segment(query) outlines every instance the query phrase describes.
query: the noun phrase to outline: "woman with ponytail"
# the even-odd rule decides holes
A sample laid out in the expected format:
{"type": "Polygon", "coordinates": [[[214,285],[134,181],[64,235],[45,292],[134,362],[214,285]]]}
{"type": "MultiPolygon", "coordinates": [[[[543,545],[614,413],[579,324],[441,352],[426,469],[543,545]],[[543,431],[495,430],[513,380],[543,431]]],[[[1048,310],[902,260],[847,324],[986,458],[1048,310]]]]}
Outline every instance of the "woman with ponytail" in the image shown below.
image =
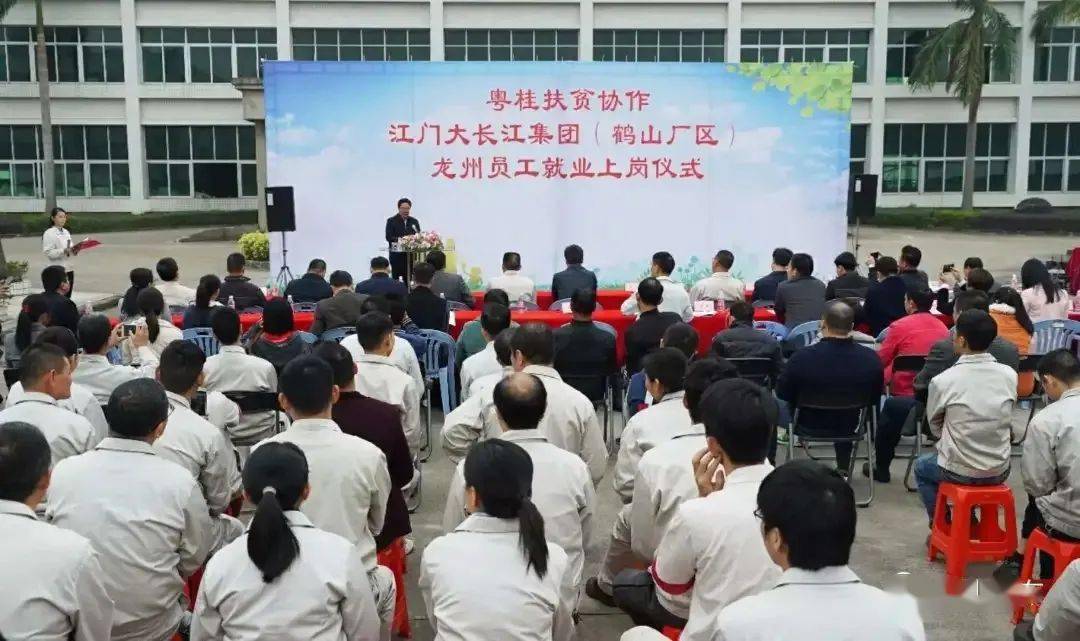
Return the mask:
{"type": "Polygon", "coordinates": [[[131,285],[125,292],[120,302],[119,315],[122,320],[138,316],[137,298],[139,293],[153,284],[153,273],[148,268],[142,267],[138,267],[132,269],[129,273],[129,280],[131,285]]]}
{"type": "Polygon", "coordinates": [[[299,509],[310,493],[309,470],[305,455],[295,444],[269,441],[252,451],[242,474],[245,498],[257,507],[246,533],[220,550],[207,563],[192,618],[191,641],[253,641],[270,638],[282,641],[378,641],[380,625],[364,564],[356,547],[340,536],[316,528],[299,509]]]}
{"type": "Polygon", "coordinates": [[[431,542],[422,556],[419,584],[436,641],[450,639],[477,639],[507,641],[562,641],[573,638],[572,610],[575,604],[563,596],[574,582],[565,551],[545,539],[543,519],[532,500],[533,463],[528,453],[518,445],[504,439],[490,439],[472,446],[463,467],[466,490],[465,508],[469,515],[454,531],[431,542]]]}
{"type": "Polygon", "coordinates": [[[221,281],[215,274],[208,274],[201,278],[196,289],[195,300],[193,304],[188,307],[184,314],[182,325],[185,328],[211,327],[210,315],[213,307],[221,305],[217,300],[221,285],[221,281]]]}
{"type": "Polygon", "coordinates": [[[49,303],[47,297],[41,294],[33,294],[24,298],[17,320],[16,329],[4,338],[4,351],[7,367],[17,367],[22,353],[50,324],[49,303]]]}
{"type": "MultiPolygon", "coordinates": [[[[139,315],[131,323],[135,325],[146,325],[149,336],[149,343],[148,348],[158,359],[169,343],[182,339],[182,332],[171,323],[167,317],[163,317],[166,308],[163,295],[155,287],[148,287],[140,291],[136,299],[136,306],[139,315]]],[[[123,346],[123,356],[125,365],[141,362],[137,349],[132,346],[131,341],[124,341],[123,346]]]]}

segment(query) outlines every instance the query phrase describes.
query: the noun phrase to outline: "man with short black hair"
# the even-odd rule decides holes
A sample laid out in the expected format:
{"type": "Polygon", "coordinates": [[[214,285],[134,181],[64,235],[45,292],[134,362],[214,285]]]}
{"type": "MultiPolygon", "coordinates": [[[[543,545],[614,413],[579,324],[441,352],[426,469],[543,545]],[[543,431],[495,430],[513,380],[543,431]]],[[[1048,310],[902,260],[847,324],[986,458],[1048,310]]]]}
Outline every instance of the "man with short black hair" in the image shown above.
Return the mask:
{"type": "Polygon", "coordinates": [[[908,641],[925,639],[925,632],[915,599],[908,595],[892,594],[862,583],[848,565],[856,530],[856,509],[853,491],[840,475],[813,461],[797,460],[777,468],[760,483],[756,500],[761,530],[768,556],[783,572],[775,586],[735,602],[720,610],[715,622],[716,638],[728,641],[749,641],[763,639],[774,641],[809,641],[843,639],[873,639],[877,641],[908,641]],[[836,616],[837,608],[841,608],[845,616],[836,616]]]}
{"type": "MultiPolygon", "coordinates": [[[[675,269],[675,260],[669,252],[663,251],[654,254],[649,268],[650,276],[642,281],[654,279],[662,286],[662,294],[655,305],[662,312],[672,312],[678,315],[682,321],[689,322],[693,317],[693,310],[688,293],[682,284],[674,281],[671,276],[675,269]]],[[[621,312],[628,315],[642,311],[636,295],[627,298],[620,307],[621,312]]]]}
{"type": "Polygon", "coordinates": [[[899,263],[899,276],[905,283],[906,289],[929,289],[929,284],[928,275],[923,271],[918,269],[922,259],[922,253],[920,249],[911,245],[906,245],[901,248],[899,263]]]}
{"type": "Polygon", "coordinates": [[[611,376],[617,370],[615,333],[593,322],[592,315],[596,307],[596,295],[593,289],[575,289],[571,297],[570,304],[572,317],[570,323],[554,330],[555,352],[554,367],[566,381],[591,399],[603,398],[606,377],[611,376]]]}
{"type": "Polygon", "coordinates": [[[449,307],[446,300],[438,295],[432,288],[432,284],[435,273],[435,267],[426,261],[415,264],[412,271],[413,281],[413,288],[406,300],[406,309],[409,317],[419,328],[447,332],[449,325],[449,307]]]}
{"type": "Polygon", "coordinates": [[[41,280],[43,288],[43,296],[47,299],[49,312],[52,326],[63,326],[76,333],[79,316],[79,312],[74,302],[69,298],[70,286],[64,266],[59,264],[53,264],[43,269],[41,273],[41,280]]]}
{"type": "Polygon", "coordinates": [[[511,302],[535,302],[536,297],[535,284],[532,279],[520,273],[522,267],[520,254],[516,252],[505,252],[502,259],[502,274],[491,278],[488,283],[488,290],[499,289],[505,291],[511,302]]]}
{"type": "Polygon", "coordinates": [[[332,290],[325,277],[327,265],[323,259],[315,258],[310,261],[307,272],[300,277],[289,282],[283,294],[288,300],[290,296],[293,303],[316,303],[333,295],[332,290]]]}
{"type": "Polygon", "coordinates": [[[370,277],[356,285],[355,289],[356,293],[372,296],[384,296],[392,294],[405,298],[408,294],[408,287],[406,283],[390,275],[391,264],[389,260],[382,256],[374,256],[370,262],[370,277]]]}
{"type": "Polygon", "coordinates": [[[973,309],[964,312],[957,318],[954,344],[960,357],[955,365],[937,376],[930,383],[926,414],[932,435],[940,438],[936,445],[937,451],[920,456],[915,462],[914,471],[919,491],[929,518],[933,519],[939,484],[944,481],[964,485],[986,486],[1001,484],[1008,476],[1010,465],[1012,411],[1017,398],[1017,372],[998,362],[987,351],[997,333],[996,322],[987,312],[973,309]]]}
{"type": "Polygon", "coordinates": [[[89,390],[94,395],[98,405],[105,405],[114,389],[124,382],[142,377],[152,377],[159,360],[149,346],[148,330],[145,325],[138,325],[133,335],[128,338],[124,336],[123,324],[112,325],[105,314],[88,314],[80,319],[78,326],[78,339],[83,351],[73,374],[73,380],[89,390]],[[125,340],[131,340],[142,366],[138,368],[110,363],[107,356],[108,352],[125,340]]]}
{"type": "Polygon", "coordinates": [[[823,312],[826,285],[813,276],[814,266],[813,258],[809,254],[798,253],[793,255],[788,267],[789,279],[778,285],[775,297],[775,309],[778,319],[791,329],[803,323],[818,320],[823,312]]]}
{"type": "Polygon", "coordinates": [[[242,310],[255,307],[265,307],[266,300],[262,290],[245,276],[246,260],[242,253],[230,253],[227,258],[226,266],[228,274],[222,280],[217,300],[228,306],[231,298],[236,310],[242,310]]]}
{"type": "MultiPolygon", "coordinates": [[[[595,491],[586,464],[577,456],[550,443],[539,427],[548,406],[547,392],[539,378],[532,374],[513,373],[500,380],[493,389],[493,402],[500,429],[498,438],[514,443],[526,450],[533,464],[532,501],[543,518],[545,539],[559,546],[567,553],[569,562],[568,571],[560,588],[565,603],[576,604],[584,566],[586,546],[590,543],[593,525],[595,491]]],[[[463,460],[457,466],[451,480],[443,520],[444,532],[451,532],[465,519],[466,487],[463,460]]]]}
{"type": "Polygon", "coordinates": [[[866,321],[869,324],[872,336],[876,336],[894,321],[906,316],[905,299],[907,288],[905,281],[898,276],[898,267],[895,259],[887,256],[876,258],[875,269],[879,281],[871,283],[866,295],[864,306],[866,321]]]}
{"type": "MultiPolygon", "coordinates": [[[[404,302],[396,297],[388,299],[378,295],[367,297],[362,307],[365,313],[376,311],[389,314],[394,325],[395,339],[389,358],[399,369],[407,374],[413,379],[416,394],[418,399],[424,394],[425,384],[417,354],[423,354],[426,347],[426,340],[421,334],[409,332],[400,323],[407,317],[404,311],[404,302]]],[[[345,337],[339,344],[347,350],[356,362],[364,352],[358,340],[357,335],[353,333],[345,337]]]]}
{"type": "Polygon", "coordinates": [[[367,296],[353,292],[353,279],[349,272],[342,270],[336,270],[330,274],[329,284],[333,293],[331,297],[318,302],[314,314],[314,320],[310,330],[312,334],[319,335],[330,329],[352,326],[363,313],[362,305],[367,296]]]}
{"type": "Polygon", "coordinates": [[[764,301],[775,301],[777,288],[779,284],[788,280],[788,269],[793,253],[789,248],[779,247],[772,252],[772,258],[771,273],[755,281],[751,302],[764,301]]]}
{"type": "Polygon", "coordinates": [[[389,246],[390,261],[392,265],[394,279],[404,281],[407,277],[407,253],[402,251],[396,251],[394,246],[401,237],[420,233],[421,229],[419,221],[411,215],[412,201],[404,197],[397,200],[397,213],[386,220],[385,236],[389,246]]]}
{"type": "Polygon", "coordinates": [[[419,394],[411,377],[400,369],[390,357],[397,339],[389,316],[381,312],[367,312],[356,323],[356,337],[364,353],[354,359],[357,365],[356,390],[363,394],[397,407],[401,413],[404,432],[411,451],[415,454],[420,447],[420,435],[419,394]]]}
{"type": "Polygon", "coordinates": [[[510,327],[510,312],[508,308],[497,303],[489,303],[484,306],[480,319],[482,332],[487,344],[484,350],[467,358],[461,366],[460,377],[463,402],[468,397],[472,383],[479,378],[502,370],[495,353],[494,340],[499,333],[510,327]]]}
{"type": "Polygon", "coordinates": [[[460,302],[470,309],[474,307],[474,299],[471,291],[460,274],[446,272],[447,255],[441,250],[433,250],[427,253],[426,260],[435,270],[431,280],[430,289],[443,300],[460,302]]]}
{"type": "Polygon", "coordinates": [[[712,274],[700,280],[691,288],[689,295],[691,303],[702,300],[719,301],[727,305],[740,301],[745,301],[745,283],[741,280],[732,276],[730,272],[735,259],[734,255],[730,250],[722,249],[717,252],[712,261],[712,274]]]}
{"type": "Polygon", "coordinates": [[[195,300],[195,290],[179,283],[179,269],[177,261],[170,257],[160,258],[155,267],[159,280],[154,286],[163,296],[166,306],[186,307],[195,300]]]}
{"type": "Polygon", "coordinates": [[[663,334],[669,326],[683,321],[679,314],[669,311],[661,311],[659,308],[666,293],[664,287],[657,278],[649,277],[639,283],[635,299],[639,313],[637,318],[627,329],[624,335],[627,372],[632,375],[641,369],[641,360],[645,355],[658,347],[663,334]]]}
{"type": "Polygon", "coordinates": [[[870,284],[868,279],[859,274],[857,260],[852,252],[843,251],[833,260],[836,268],[836,277],[827,284],[825,296],[826,300],[832,300],[836,298],[854,298],[865,299],[870,284]]]}
{"type": "Polygon", "coordinates": [[[47,497],[46,518],[55,525],[73,531],[89,539],[102,560],[105,587],[115,606],[111,637],[112,641],[145,641],[151,639],[169,639],[181,625],[183,614],[181,596],[187,579],[204,563],[210,550],[210,512],[197,483],[188,471],[156,454],[153,444],[163,435],[170,408],[164,390],[156,381],[143,378],[121,384],[110,397],[107,412],[111,434],[90,452],[63,460],[54,469],[47,497]]]}
{"type": "Polygon", "coordinates": [[[395,588],[392,572],[377,564],[375,537],[383,529],[387,502],[392,487],[385,455],[377,446],[361,438],[344,433],[332,418],[332,408],[341,392],[334,382],[334,372],[327,362],[315,356],[305,355],[290,361],[282,371],[278,402],[293,420],[287,429],[263,442],[292,443],[301,449],[309,463],[311,493],[299,508],[316,527],[346,538],[360,551],[383,627],[382,638],[386,639],[394,608],[395,588]]]}
{"type": "Polygon", "coordinates": [[[718,356],[729,359],[754,358],[765,358],[772,361],[773,367],[771,373],[774,377],[779,374],[783,362],[781,342],[768,333],[754,327],[754,308],[744,301],[731,304],[728,310],[732,321],[728,328],[716,334],[712,343],[712,352],[718,356]]]}
{"type": "Polygon", "coordinates": [[[75,533],[40,522],[34,509],[44,498],[50,482],[51,454],[49,444],[38,428],[23,422],[0,423],[0,529],[5,539],[0,549],[0,628],[11,639],[76,639],[80,641],[109,641],[113,614],[113,604],[106,593],[100,559],[87,539],[75,533]]]}
{"type": "MultiPolygon", "coordinates": [[[[226,307],[218,307],[211,316],[211,329],[221,345],[218,353],[207,358],[203,368],[204,378],[203,385],[209,393],[252,392],[277,392],[278,378],[273,364],[261,358],[247,354],[239,342],[241,325],[237,310],[226,307]]],[[[210,419],[214,424],[226,430],[233,444],[238,447],[253,445],[277,431],[276,414],[272,409],[241,413],[237,426],[232,430],[222,427],[216,419],[210,419]]]]}
{"type": "MultiPolygon", "coordinates": [[[[684,354],[688,361],[696,360],[700,337],[696,330],[688,323],[678,322],[666,327],[659,343],[659,348],[670,347],[675,348],[684,354]]],[[[653,400],[646,386],[646,376],[643,369],[630,376],[629,380],[626,386],[626,398],[628,418],[632,418],[637,413],[652,404],[653,400]]]]}
{"type": "MultiPolygon", "coordinates": [[[[967,291],[980,291],[985,293],[989,296],[995,293],[1000,287],[991,273],[982,268],[982,260],[977,258],[969,258],[965,263],[964,270],[965,282],[959,286],[957,294],[967,291]],[[970,260],[971,267],[967,266],[970,260]]],[[[942,288],[937,291],[937,302],[939,314],[953,315],[953,307],[955,300],[949,301],[949,289],[942,288]]]]}
{"type": "Polygon", "coordinates": [[[595,292],[598,286],[595,273],[583,267],[584,256],[583,249],[574,243],[564,248],[564,257],[566,269],[553,275],[551,289],[552,287],[553,300],[557,301],[571,298],[577,290],[590,290],[595,292]]]}

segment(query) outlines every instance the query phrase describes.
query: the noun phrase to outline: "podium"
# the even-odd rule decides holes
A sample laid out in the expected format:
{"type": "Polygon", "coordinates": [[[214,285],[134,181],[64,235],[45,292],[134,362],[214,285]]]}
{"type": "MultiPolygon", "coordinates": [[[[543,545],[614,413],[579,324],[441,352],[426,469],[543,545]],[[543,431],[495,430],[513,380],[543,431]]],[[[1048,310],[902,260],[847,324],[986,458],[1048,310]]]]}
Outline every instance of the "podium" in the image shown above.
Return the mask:
{"type": "MultiPolygon", "coordinates": [[[[412,275],[413,267],[416,263],[426,261],[428,253],[435,250],[435,248],[418,251],[410,251],[402,248],[400,242],[391,243],[390,251],[405,254],[406,258],[406,266],[405,273],[407,286],[412,282],[412,275]]],[[[452,239],[443,247],[438,249],[444,253],[446,257],[446,271],[452,273],[456,273],[456,253],[452,239]]]]}

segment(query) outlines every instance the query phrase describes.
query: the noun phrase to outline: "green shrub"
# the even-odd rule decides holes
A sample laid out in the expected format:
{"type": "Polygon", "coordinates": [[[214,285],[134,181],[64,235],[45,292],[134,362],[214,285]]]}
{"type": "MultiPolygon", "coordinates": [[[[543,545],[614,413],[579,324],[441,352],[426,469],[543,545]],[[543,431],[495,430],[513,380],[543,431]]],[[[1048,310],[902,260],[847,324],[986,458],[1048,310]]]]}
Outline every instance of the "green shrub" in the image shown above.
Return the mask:
{"type": "Polygon", "coordinates": [[[27,261],[6,261],[7,276],[13,281],[22,280],[28,270],[29,265],[27,261]]]}
{"type": "Polygon", "coordinates": [[[945,209],[939,209],[932,212],[932,226],[938,228],[954,230],[966,230],[972,228],[972,223],[978,218],[980,214],[973,210],[945,209]]]}
{"type": "Polygon", "coordinates": [[[238,245],[241,252],[247,260],[256,261],[265,261],[269,260],[269,237],[267,233],[255,231],[244,234],[238,239],[238,245]]]}
{"type": "MultiPolygon", "coordinates": [[[[192,227],[207,227],[245,225],[255,225],[257,221],[257,210],[239,210],[235,211],[207,211],[151,212],[136,214],[117,212],[70,212],[68,227],[73,236],[116,231],[130,231],[192,227]]],[[[40,236],[50,223],[47,215],[40,213],[2,213],[0,217],[0,233],[5,235],[40,236]]]]}

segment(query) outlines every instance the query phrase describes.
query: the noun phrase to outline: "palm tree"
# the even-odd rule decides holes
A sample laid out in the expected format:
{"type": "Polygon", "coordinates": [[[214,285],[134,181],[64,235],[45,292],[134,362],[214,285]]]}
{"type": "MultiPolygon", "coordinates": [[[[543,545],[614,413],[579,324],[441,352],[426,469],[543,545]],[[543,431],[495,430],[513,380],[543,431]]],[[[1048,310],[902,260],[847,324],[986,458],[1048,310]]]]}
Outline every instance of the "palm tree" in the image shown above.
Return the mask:
{"type": "Polygon", "coordinates": [[[988,0],[953,0],[956,8],[969,14],[966,18],[961,19],[932,34],[925,40],[916,57],[914,67],[908,82],[912,90],[931,89],[935,83],[944,82],[946,90],[955,95],[968,110],[962,203],[962,209],[971,209],[973,205],[977,119],[983,86],[989,75],[988,61],[996,69],[1009,69],[1014,58],[1016,46],[1016,35],[1009,19],[988,0]]]}
{"type": "Polygon", "coordinates": [[[39,100],[41,111],[41,142],[43,158],[42,173],[45,201],[45,211],[50,212],[56,205],[55,168],[52,137],[51,112],[47,52],[45,42],[45,31],[43,13],[43,0],[35,0],[36,20],[36,70],[38,78],[39,100]]]}
{"type": "Polygon", "coordinates": [[[1045,5],[1038,9],[1035,14],[1032,29],[1032,36],[1039,40],[1048,40],[1055,25],[1065,23],[1080,22],[1080,0],[1056,0],[1045,5]]]}

